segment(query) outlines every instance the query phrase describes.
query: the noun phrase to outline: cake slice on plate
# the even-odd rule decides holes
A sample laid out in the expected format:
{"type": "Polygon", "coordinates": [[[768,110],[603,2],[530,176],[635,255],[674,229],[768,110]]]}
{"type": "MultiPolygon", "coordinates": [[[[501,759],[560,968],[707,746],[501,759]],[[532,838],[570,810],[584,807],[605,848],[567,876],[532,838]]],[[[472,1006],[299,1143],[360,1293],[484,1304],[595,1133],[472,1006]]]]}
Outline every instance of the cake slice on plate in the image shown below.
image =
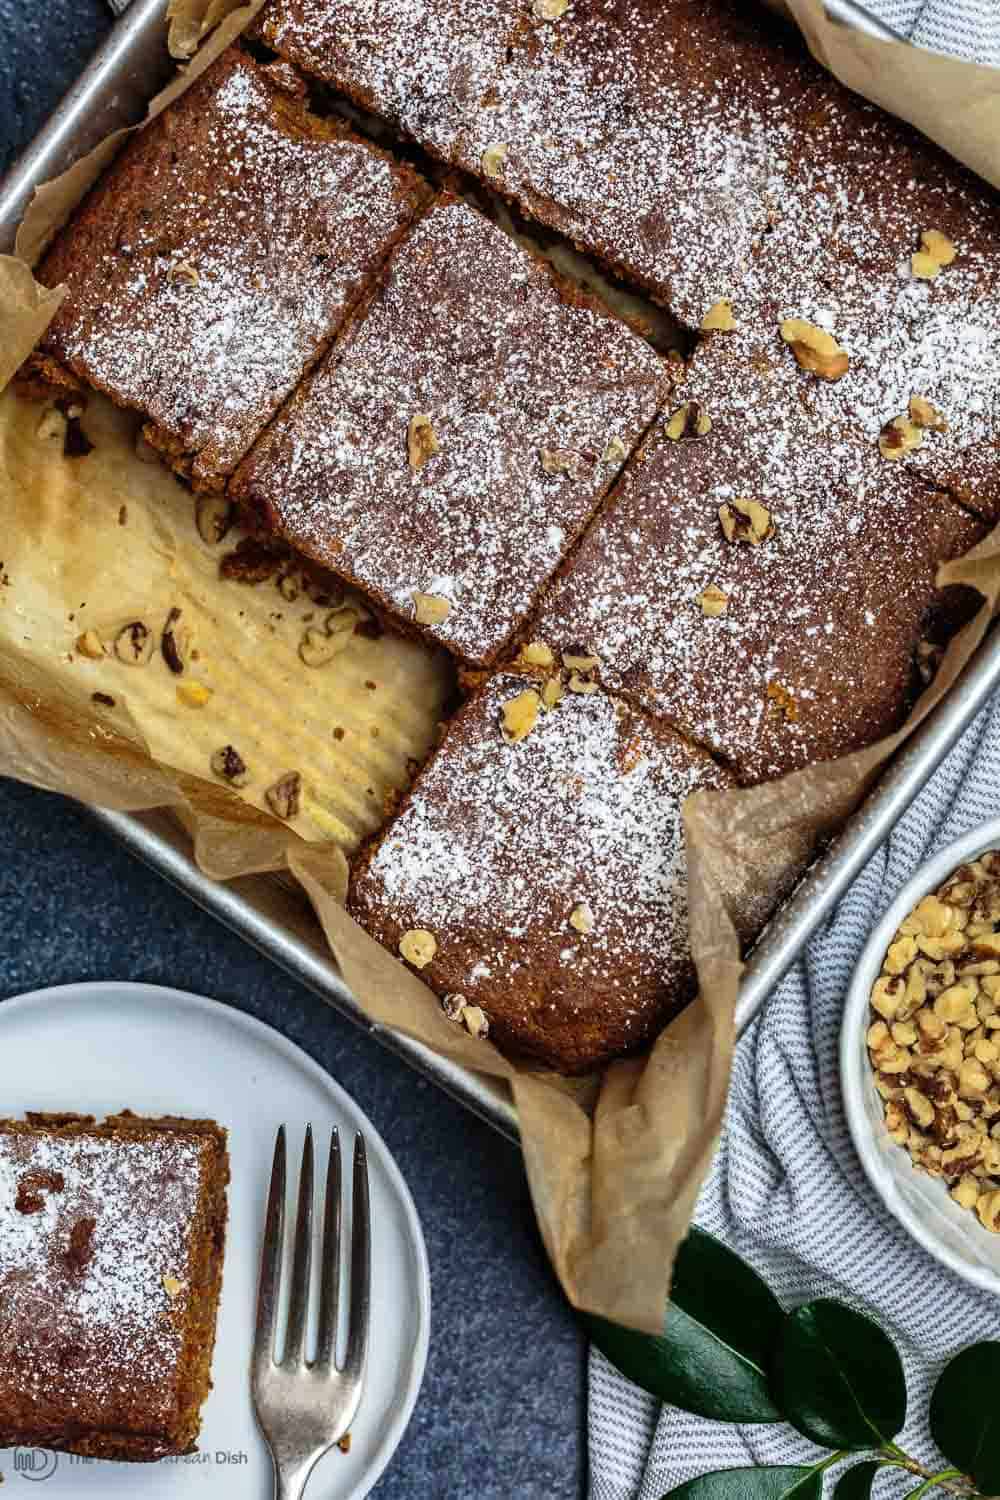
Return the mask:
{"type": "Polygon", "coordinates": [[[126,1112],[99,1123],[89,1116],[31,1114],[24,1120],[0,1120],[0,1446],[22,1445],[66,1451],[94,1458],[147,1461],[194,1451],[202,1405],[211,1386],[210,1371],[222,1277],[229,1173],[225,1131],[211,1121],[142,1118],[126,1112]]]}

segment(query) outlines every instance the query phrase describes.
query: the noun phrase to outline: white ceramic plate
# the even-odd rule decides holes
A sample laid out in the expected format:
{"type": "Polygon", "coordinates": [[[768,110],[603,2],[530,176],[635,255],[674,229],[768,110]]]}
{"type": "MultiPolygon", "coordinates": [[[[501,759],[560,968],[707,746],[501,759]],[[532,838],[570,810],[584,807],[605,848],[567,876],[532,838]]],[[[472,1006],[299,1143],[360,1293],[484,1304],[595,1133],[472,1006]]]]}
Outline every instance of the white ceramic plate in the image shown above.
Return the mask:
{"type": "Polygon", "coordinates": [[[875,1088],[865,1040],[869,1017],[869,995],[888,947],[899,924],[926,894],[939,887],[956,867],[1000,846],[999,819],[980,825],[932,857],[901,890],[866,943],[848,991],[840,1040],[840,1063],[845,1112],[852,1139],[867,1176],[885,1204],[906,1230],[937,1260],[973,1284],[993,1292],[1000,1292],[1000,1237],[983,1228],[973,1211],[964,1210],[951,1198],[944,1182],[912,1167],[907,1150],[891,1141],[885,1126],[882,1101],[875,1088]]]}
{"type": "Polygon", "coordinates": [[[316,1466],[306,1500],[358,1500],[369,1492],[394,1452],[410,1417],[422,1381],[428,1344],[430,1291],[426,1251],[414,1204],[396,1165],[371,1123],[336,1083],[302,1051],[266,1025],[211,1000],[156,986],[111,982],[63,986],[0,1003],[0,1114],[17,1116],[27,1110],[77,1110],[101,1116],[128,1107],[138,1113],[212,1117],[229,1129],[232,1173],[224,1284],[213,1368],[214,1388],[206,1404],[198,1455],[146,1465],[112,1464],[14,1449],[0,1451],[0,1472],[6,1480],[44,1480],[43,1500],[117,1499],[181,1500],[210,1495],[213,1500],[272,1500],[272,1471],[269,1456],[254,1422],[248,1380],[260,1238],[276,1129],[283,1122],[289,1129],[290,1188],[295,1187],[305,1125],[311,1121],[316,1136],[319,1185],[325,1180],[325,1157],[331,1128],[337,1124],[348,1163],[356,1130],[363,1130],[368,1149],[373,1221],[372,1316],[368,1385],[347,1456],[335,1448],[316,1466]]]}

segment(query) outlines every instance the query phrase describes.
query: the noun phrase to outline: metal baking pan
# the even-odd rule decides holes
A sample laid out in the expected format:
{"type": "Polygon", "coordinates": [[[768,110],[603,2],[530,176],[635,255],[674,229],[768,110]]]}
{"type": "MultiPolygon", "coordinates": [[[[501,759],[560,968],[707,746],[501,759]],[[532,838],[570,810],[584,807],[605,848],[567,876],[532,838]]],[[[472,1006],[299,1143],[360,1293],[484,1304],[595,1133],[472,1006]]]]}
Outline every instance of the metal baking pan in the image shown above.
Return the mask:
{"type": "MultiPolygon", "coordinates": [[[[415,1040],[372,1025],[340,978],[305,899],[274,877],[257,876],[222,885],[209,880],[195,867],[186,835],[166,814],[131,815],[95,809],[95,817],[137,855],[205,909],[503,1133],[517,1139],[517,1121],[505,1086],[446,1061],[415,1040]]],[[[813,867],[763,935],[749,959],[742,979],[737,1020],[741,1030],[751,1021],[802,949],[1000,681],[1000,629],[991,632],[948,696],[889,767],[857,813],[813,867]]],[[[172,65],[165,48],[167,0],[135,0],[73,89],[0,186],[0,252],[12,248],[16,228],[35,185],[57,174],[116,127],[138,122],[151,95],[169,76],[172,65]]]]}

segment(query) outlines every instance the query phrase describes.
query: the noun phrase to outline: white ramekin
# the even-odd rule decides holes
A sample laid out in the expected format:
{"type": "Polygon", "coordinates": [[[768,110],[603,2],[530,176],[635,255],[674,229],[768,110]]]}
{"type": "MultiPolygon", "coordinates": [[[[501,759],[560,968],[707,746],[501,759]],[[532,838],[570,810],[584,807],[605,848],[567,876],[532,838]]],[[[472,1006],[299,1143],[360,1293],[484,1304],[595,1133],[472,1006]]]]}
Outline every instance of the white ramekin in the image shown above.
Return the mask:
{"type": "Polygon", "coordinates": [[[992,849],[1000,849],[1000,822],[999,818],[978,826],[933,856],[905,885],[869,937],[856,968],[847,993],[840,1040],[840,1067],[845,1113],[852,1140],[866,1174],[887,1209],[928,1253],[966,1280],[989,1291],[1000,1292],[1000,1236],[983,1228],[973,1210],[962,1209],[950,1196],[946,1183],[914,1167],[906,1150],[890,1140],[866,1047],[870,992],[896,928],[925,895],[938,888],[955,868],[992,849]]]}

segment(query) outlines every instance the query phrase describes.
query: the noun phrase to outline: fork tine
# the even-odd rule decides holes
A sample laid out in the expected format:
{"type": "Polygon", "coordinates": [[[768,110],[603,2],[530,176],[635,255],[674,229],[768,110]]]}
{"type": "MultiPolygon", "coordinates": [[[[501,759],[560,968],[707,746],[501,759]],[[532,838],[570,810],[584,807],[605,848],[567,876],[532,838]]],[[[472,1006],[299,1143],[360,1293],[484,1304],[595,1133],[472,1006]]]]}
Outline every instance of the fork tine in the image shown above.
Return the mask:
{"type": "Polygon", "coordinates": [[[366,1148],[363,1136],[358,1132],[355,1141],[353,1182],[352,1243],[350,1303],[350,1325],[344,1372],[358,1382],[358,1401],[365,1376],[369,1337],[371,1266],[371,1212],[366,1148]]]}
{"type": "Polygon", "coordinates": [[[341,1155],[338,1130],[335,1125],[332,1130],[327,1170],[322,1259],[321,1297],[317,1357],[317,1364],[325,1368],[335,1367],[340,1285],[341,1236],[341,1155]]]}
{"type": "Polygon", "coordinates": [[[283,1124],[277,1131],[267,1206],[259,1276],[256,1325],[253,1353],[253,1376],[255,1382],[271,1364],[273,1357],[282,1264],[286,1183],[286,1132],[283,1124]]]}
{"type": "Polygon", "coordinates": [[[314,1182],[312,1125],[306,1131],[299,1182],[299,1189],[286,1345],[283,1363],[284,1367],[295,1367],[303,1361],[310,1287],[314,1182]]]}

